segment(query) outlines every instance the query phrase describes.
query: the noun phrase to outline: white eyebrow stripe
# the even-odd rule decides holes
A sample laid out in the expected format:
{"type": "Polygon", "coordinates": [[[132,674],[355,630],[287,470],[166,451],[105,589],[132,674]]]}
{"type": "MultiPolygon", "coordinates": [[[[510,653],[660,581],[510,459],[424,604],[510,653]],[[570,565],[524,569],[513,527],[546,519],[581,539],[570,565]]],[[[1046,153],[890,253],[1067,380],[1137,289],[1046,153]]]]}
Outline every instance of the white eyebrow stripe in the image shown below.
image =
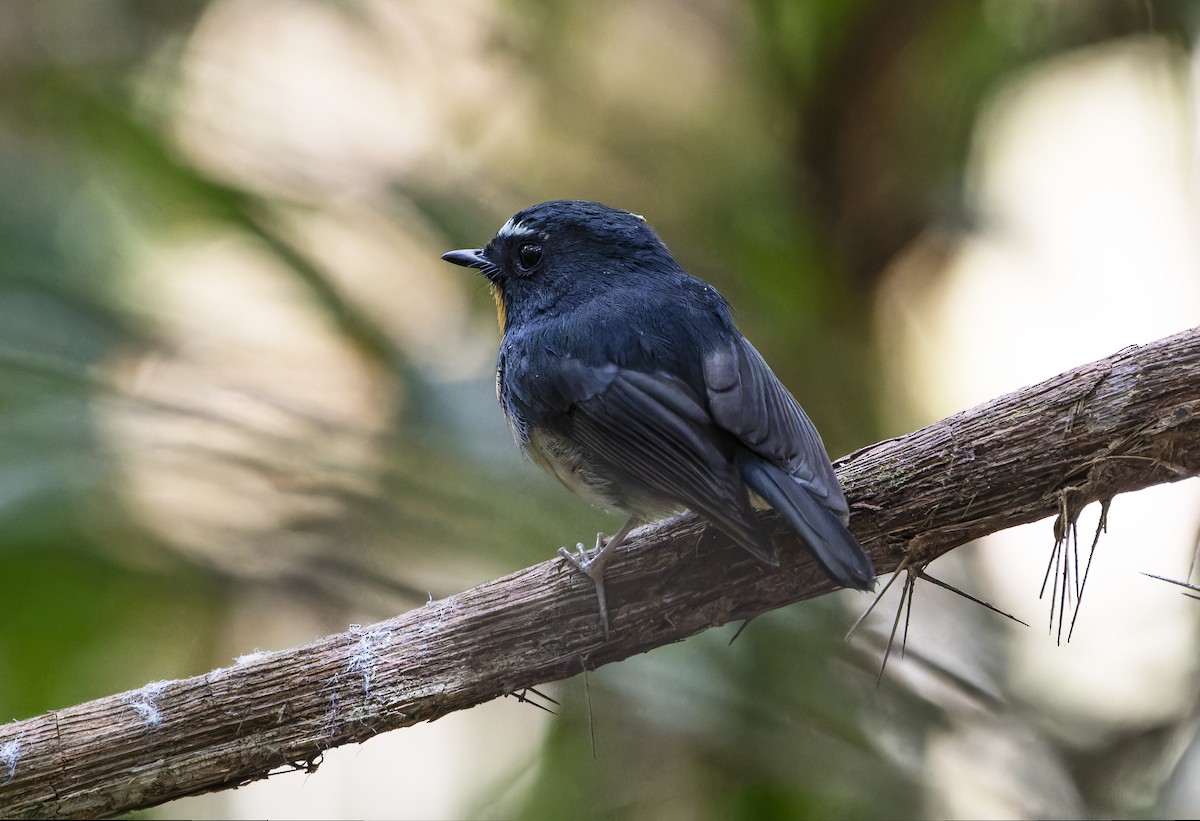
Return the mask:
{"type": "Polygon", "coordinates": [[[519,223],[515,223],[511,217],[497,232],[497,238],[509,238],[532,235],[534,231],[519,223]]]}

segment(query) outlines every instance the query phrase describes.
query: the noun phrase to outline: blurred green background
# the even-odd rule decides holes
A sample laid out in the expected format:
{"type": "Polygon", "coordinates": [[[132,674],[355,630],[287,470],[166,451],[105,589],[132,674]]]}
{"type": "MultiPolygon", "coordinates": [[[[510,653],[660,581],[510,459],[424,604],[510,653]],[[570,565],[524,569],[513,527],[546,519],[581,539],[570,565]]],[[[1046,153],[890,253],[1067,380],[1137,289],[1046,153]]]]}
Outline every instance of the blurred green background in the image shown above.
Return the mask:
{"type": "MultiPolygon", "coordinates": [[[[448,248],[481,246],[512,212],[545,198],[590,198],[645,214],[687,269],[723,290],[744,330],[809,411],[834,457],[1122,347],[1200,323],[1195,236],[1195,47],[1200,7],[1188,2],[913,2],[406,0],[396,2],[13,0],[0,4],[0,721],[15,720],[162,679],[199,674],[256,649],[277,649],[391,615],[554,555],[555,549],[619,522],[572,497],[519,458],[492,396],[496,325],[484,282],[437,259],[448,248]]],[[[1036,588],[1052,541],[1047,523],[1027,549],[965,548],[932,569],[1039,625],[1024,632],[938,590],[919,588],[908,652],[875,684],[895,591],[853,642],[841,638],[868,599],[844,593],[760,618],[733,645],[725,628],[549,688],[563,706],[553,717],[509,699],[330,754],[321,769],[151,809],[146,817],[898,818],[905,817],[1193,816],[1200,812],[1195,614],[1160,587],[1131,597],[1132,572],[1113,576],[1112,601],[1137,605],[1136,631],[1124,645],[1102,620],[1064,649],[1047,636],[1036,588]],[[1143,675],[1119,689],[1115,667],[1143,675]],[[1128,655],[1086,656],[1098,644],[1128,655]]],[[[1197,523],[1195,489],[1173,504],[1180,535],[1146,536],[1153,513],[1123,518],[1132,539],[1168,544],[1165,562],[1132,568],[1184,577],[1197,523]]]]}

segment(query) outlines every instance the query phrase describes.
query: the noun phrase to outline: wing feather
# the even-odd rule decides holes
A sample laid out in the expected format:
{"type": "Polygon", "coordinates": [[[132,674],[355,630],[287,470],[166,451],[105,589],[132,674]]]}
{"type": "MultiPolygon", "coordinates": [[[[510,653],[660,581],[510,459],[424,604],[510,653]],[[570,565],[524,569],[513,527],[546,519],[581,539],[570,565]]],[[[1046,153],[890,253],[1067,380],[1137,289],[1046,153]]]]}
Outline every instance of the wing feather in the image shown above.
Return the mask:
{"type": "Polygon", "coordinates": [[[819,434],[801,407],[773,373],[763,358],[744,337],[738,337],[730,347],[718,347],[705,358],[703,369],[709,405],[713,419],[718,425],[732,433],[750,450],[795,478],[845,522],[848,518],[848,505],[819,434]]]}
{"type": "Polygon", "coordinates": [[[736,454],[739,471],[746,484],[778,511],[810,548],[831,577],[841,585],[867,591],[874,585],[875,572],[870,558],[847,529],[849,506],[817,431],[802,409],[749,342],[738,336],[730,346],[716,349],[704,359],[704,375],[708,402],[714,421],[737,437],[745,448],[736,454]]]}
{"type": "MultiPolygon", "coordinates": [[[[605,365],[611,376],[603,390],[577,400],[568,415],[571,440],[586,449],[591,459],[604,463],[604,472],[618,472],[624,479],[617,484],[640,483],[656,493],[706,516],[758,558],[773,564],[778,562],[769,538],[759,528],[733,456],[733,440],[715,424],[700,397],[680,379],[661,373],[651,373],[605,365]]],[[[595,384],[595,380],[570,371],[592,368],[575,360],[563,359],[560,374],[565,384],[595,384]]]]}

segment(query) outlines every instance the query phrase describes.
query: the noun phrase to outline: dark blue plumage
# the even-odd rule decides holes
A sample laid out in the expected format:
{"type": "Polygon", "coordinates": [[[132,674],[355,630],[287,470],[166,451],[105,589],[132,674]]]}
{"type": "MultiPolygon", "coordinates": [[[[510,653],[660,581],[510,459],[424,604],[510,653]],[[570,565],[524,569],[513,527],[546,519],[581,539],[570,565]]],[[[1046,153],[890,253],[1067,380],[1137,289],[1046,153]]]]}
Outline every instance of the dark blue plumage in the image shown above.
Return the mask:
{"type": "Polygon", "coordinates": [[[530,458],[578,494],[598,504],[630,513],[630,523],[594,556],[567,557],[596,581],[603,607],[602,568],[612,550],[633,525],[687,507],[699,512],[763,562],[777,564],[775,549],[753,515],[751,493],[780,512],[834,580],[844,586],[868,590],[875,580],[872,562],[845,527],[849,508],[818,434],[798,404],[734,324],[727,303],[713,287],[685,273],[649,225],[639,216],[591,202],[555,201],[533,206],[513,216],[484,249],[448,252],[447,261],[480,269],[493,286],[503,333],[497,371],[497,395],[517,439],[530,458]]]}

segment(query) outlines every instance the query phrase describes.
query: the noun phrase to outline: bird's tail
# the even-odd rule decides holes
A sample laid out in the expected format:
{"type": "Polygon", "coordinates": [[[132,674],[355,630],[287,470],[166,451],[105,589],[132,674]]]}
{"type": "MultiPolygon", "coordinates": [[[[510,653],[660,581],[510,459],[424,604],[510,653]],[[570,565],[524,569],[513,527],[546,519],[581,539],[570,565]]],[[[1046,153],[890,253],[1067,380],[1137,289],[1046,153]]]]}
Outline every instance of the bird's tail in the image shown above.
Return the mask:
{"type": "Polygon", "coordinates": [[[747,485],[783,516],[814,554],[829,576],[841,586],[862,590],[872,590],[875,580],[875,571],[871,559],[834,512],[819,501],[811,491],[786,472],[751,453],[743,453],[738,460],[739,471],[747,485]]]}

